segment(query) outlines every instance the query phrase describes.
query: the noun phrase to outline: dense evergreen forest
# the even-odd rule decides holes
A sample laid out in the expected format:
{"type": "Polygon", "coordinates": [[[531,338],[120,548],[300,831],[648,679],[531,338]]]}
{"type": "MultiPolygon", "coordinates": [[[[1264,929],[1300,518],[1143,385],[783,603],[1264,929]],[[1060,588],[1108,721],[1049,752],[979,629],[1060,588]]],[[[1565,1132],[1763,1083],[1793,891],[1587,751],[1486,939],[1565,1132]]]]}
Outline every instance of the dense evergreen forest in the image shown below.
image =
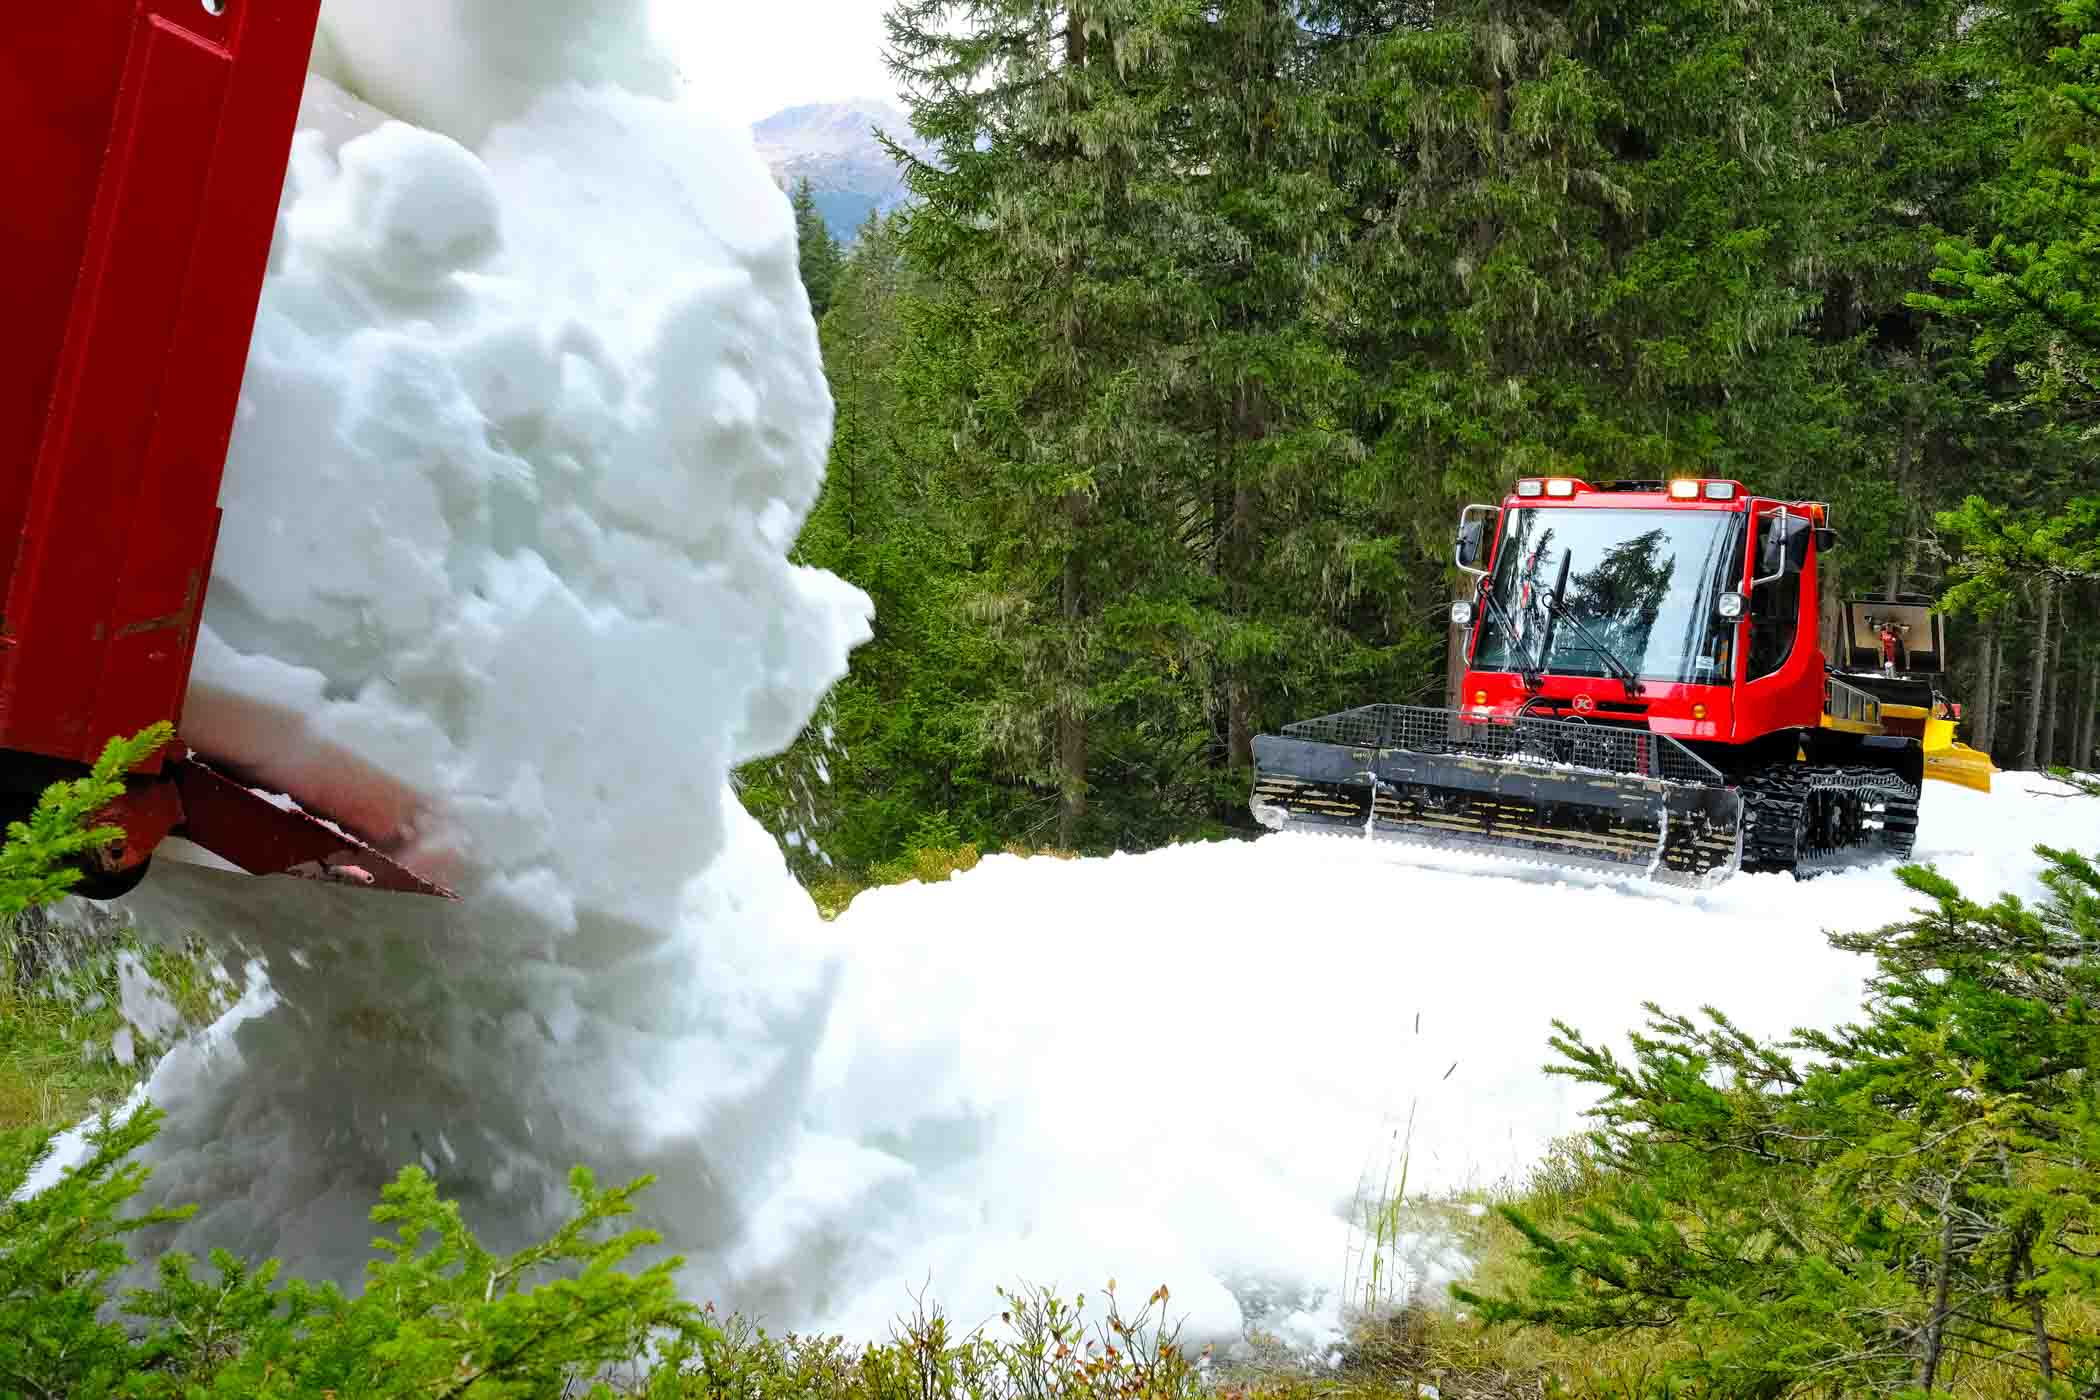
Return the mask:
{"type": "Polygon", "coordinates": [[[795,751],[744,773],[745,799],[806,858],[860,870],[928,843],[1132,850],[1244,826],[1250,736],[1284,722],[1371,701],[1441,702],[1448,679],[1451,534],[1462,503],[1498,499],[1518,474],[1736,477],[1763,493],[1828,500],[1843,542],[1825,573],[1826,603],[1901,590],[1944,600],[1968,738],[2010,767],[2091,762],[2100,656],[2100,155],[2100,0],[1062,0],[897,0],[886,17],[892,64],[933,162],[904,161],[915,200],[837,249],[802,192],[804,258],[838,413],[828,481],[798,554],[861,585],[876,601],[875,635],[795,751]]]}

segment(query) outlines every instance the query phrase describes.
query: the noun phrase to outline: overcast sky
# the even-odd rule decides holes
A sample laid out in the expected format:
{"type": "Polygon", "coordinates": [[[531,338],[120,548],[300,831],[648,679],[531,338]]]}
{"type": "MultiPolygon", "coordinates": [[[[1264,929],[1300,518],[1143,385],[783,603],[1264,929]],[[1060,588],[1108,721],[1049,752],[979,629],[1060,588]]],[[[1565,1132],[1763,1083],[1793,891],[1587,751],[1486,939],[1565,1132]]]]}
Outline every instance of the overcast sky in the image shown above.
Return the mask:
{"type": "Polygon", "coordinates": [[[790,105],[865,96],[892,97],[894,87],[884,66],[881,18],[888,0],[762,0],[728,5],[721,0],[651,0],[654,26],[691,81],[692,99],[734,120],[748,124],[790,105]]]}

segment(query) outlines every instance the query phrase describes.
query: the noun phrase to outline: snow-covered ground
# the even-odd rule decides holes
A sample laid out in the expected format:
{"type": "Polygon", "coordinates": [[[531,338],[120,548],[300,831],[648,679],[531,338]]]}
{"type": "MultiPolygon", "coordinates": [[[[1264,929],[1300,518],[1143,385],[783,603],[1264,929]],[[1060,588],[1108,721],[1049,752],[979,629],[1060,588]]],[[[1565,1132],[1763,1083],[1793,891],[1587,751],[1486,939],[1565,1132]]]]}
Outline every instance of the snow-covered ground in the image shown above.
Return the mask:
{"type": "MultiPolygon", "coordinates": [[[[177,1241],[288,1254],[301,1269],[353,1281],[369,1233],[362,1214],[392,1169],[422,1160],[499,1241],[545,1228],[552,1183],[573,1159],[613,1176],[657,1172],[646,1215],[686,1254],[693,1293],[791,1323],[875,1337],[922,1286],[971,1322],[997,1311],[994,1286],[1032,1280],[1075,1289],[1169,1285],[1194,1334],[1234,1336],[1250,1318],[1307,1346],[1331,1334],[1356,1264],[1351,1203],[1406,1153],[1410,1193],[1438,1194],[1521,1176],[1550,1137],[1581,1127],[1584,1091],[1542,1071],[1552,1018],[1610,1039],[1639,1024],[1645,999],[1687,1012],[1712,1003],[1757,1034],[1833,1024],[1857,1011],[1864,962],[1828,948],[1823,930],[1871,927],[1900,916],[1912,900],[1884,866],[1806,882],[1747,875],[1703,895],[1317,837],[1271,836],[1097,860],[992,858],[948,883],[868,891],[832,926],[822,993],[798,1003],[802,961],[771,954],[807,947],[806,899],[716,908],[708,931],[741,951],[696,969],[606,943],[514,958],[503,918],[463,917],[425,901],[174,867],[133,902],[155,927],[228,932],[269,966],[271,984],[161,1063],[150,1092],[173,1112],[155,1197],[207,1205],[177,1241]],[[673,996],[645,984],[669,965],[688,979],[673,996]]],[[[2029,775],[2001,775],[1993,796],[1929,785],[1918,854],[1978,896],[2034,892],[2035,842],[2100,851],[2100,802],[2065,798],[2029,775]]],[[[1434,1292],[1468,1265],[1450,1239],[1427,1232],[1386,1261],[1434,1292]]],[[[748,872],[776,868],[763,843],[738,851],[748,872]]]]}
{"type": "MultiPolygon", "coordinates": [[[[1552,1136],[1582,1127],[1583,1087],[1541,1072],[1553,1018],[1608,1038],[1640,1025],[1646,999],[1687,1013],[1714,1004],[1756,1034],[1833,1024],[1857,1013],[1865,960],[1830,949],[1822,931],[1886,924],[1916,902],[1884,866],[1800,883],[1783,876],[1745,876],[1698,895],[1316,836],[1276,836],[1074,863],[998,856],[944,885],[868,891],[839,920],[851,957],[812,1095],[816,1114],[846,1137],[894,1150],[916,1169],[910,1208],[862,1238],[869,1255],[885,1254],[891,1286],[858,1289],[856,1323],[873,1326],[907,1283],[927,1277],[972,1299],[1017,1273],[1089,1284],[1106,1277],[1173,1285],[1176,1301],[1229,1326],[1233,1291],[1253,1279],[1330,1292],[1300,1334],[1326,1323],[1350,1243],[1338,1209],[1401,1143],[1411,1144],[1408,1189],[1435,1193],[1521,1175],[1552,1136]]],[[[1928,783],[1918,853],[1977,896],[2033,891],[2036,841],[2100,850],[2100,802],[2041,795],[2030,775],[2001,775],[1993,796],[1928,783]]],[[[1429,1239],[1408,1263],[1433,1286],[1457,1263],[1429,1239]]],[[[795,1215],[784,1201],[759,1216],[795,1215]]]]}
{"type": "MultiPolygon", "coordinates": [[[[994,859],[947,886],[876,891],[826,925],[728,787],[733,765],[787,743],[868,630],[866,597],[785,557],[820,482],[832,421],[786,203],[743,134],[676,107],[632,1],[434,2],[329,0],[228,467],[220,545],[184,733],[455,883],[459,903],[244,876],[168,859],[127,903],[150,930],[203,933],[268,972],[226,1019],[161,1060],[147,1089],[169,1118],[151,1153],[153,1200],[203,1205],[146,1243],[284,1256],[296,1273],[356,1282],[378,1187],[406,1163],[424,1163],[498,1248],[549,1230],[577,1161],[614,1180],[654,1173],[645,1215],[687,1259],[691,1292],[792,1324],[877,1334],[920,1284],[970,1323],[994,1310],[994,1283],[1169,1285],[1196,1333],[1236,1333],[1251,1300],[1306,1340],[1331,1327],[1348,1260],[1347,1203],[1412,1121],[1410,1184],[1437,1190],[1517,1173],[1581,1106],[1539,1069],[1551,1016],[1609,1035],[1634,1024],[1641,999],[1724,1005],[1754,1031],[1832,1021],[1855,1007],[1861,969],[1818,935],[1895,917],[1903,902],[1885,870],[1802,884],[1759,876],[1698,898],[1483,866],[1468,873],[1337,841],[1276,837],[1079,863],[994,859]]],[[[2009,783],[1993,798],[1933,788],[1921,850],[1981,893],[2022,883],[2036,839],[2100,846],[2100,805],[2058,802],[2009,783]]],[[[1431,1286],[1464,1264],[1430,1237],[1405,1261],[1431,1286]]]]}

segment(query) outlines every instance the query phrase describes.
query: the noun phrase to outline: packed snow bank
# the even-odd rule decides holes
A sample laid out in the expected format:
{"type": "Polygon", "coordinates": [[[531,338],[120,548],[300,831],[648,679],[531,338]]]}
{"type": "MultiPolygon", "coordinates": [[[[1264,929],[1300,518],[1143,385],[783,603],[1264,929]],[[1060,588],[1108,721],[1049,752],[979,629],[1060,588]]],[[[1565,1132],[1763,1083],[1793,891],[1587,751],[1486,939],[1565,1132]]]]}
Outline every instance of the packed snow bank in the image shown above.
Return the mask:
{"type": "MultiPolygon", "coordinates": [[[[178,1109],[160,1197],[209,1203],[186,1240],[289,1253],[301,1268],[349,1280],[364,1252],[363,1212],[385,1172],[421,1160],[501,1239],[546,1222],[557,1172],[574,1156],[611,1175],[657,1171],[648,1214],[690,1258],[688,1289],[772,1321],[877,1337],[921,1287],[969,1324],[997,1313],[996,1287],[1026,1280],[1091,1291],[1113,1277],[1135,1292],[1166,1282],[1192,1336],[1233,1339],[1251,1324],[1315,1349],[1336,1335],[1365,1241],[1350,1228],[1358,1197],[1405,1155],[1410,1193],[1433,1194],[1520,1178],[1552,1136],[1581,1127],[1586,1091],[1541,1070],[1554,1017],[1617,1045],[1648,999],[1685,1012],[1713,1003],[1758,1035],[1833,1024],[1857,1013],[1865,962],[1831,950],[1822,932],[1887,923],[1913,902],[1886,866],[1807,882],[1756,875],[1701,896],[1313,837],[1269,837],[1088,861],[993,859],[945,884],[869,891],[840,919],[836,995],[748,1010],[789,987],[807,905],[795,896],[692,913],[716,955],[682,965],[663,952],[594,967],[581,946],[523,958],[504,918],[456,920],[398,896],[378,915],[368,895],[194,870],[157,875],[150,886],[164,925],[253,931],[275,987],[161,1065],[151,1092],[178,1109]],[[664,970],[692,975],[678,995],[651,981],[664,970]]],[[[1929,786],[1919,853],[1979,897],[2035,893],[2035,841],[2100,851],[2100,803],[2063,800],[2023,775],[2003,775],[1995,796],[1929,786]]],[[[1433,1296],[1470,1264],[1449,1236],[1427,1227],[1389,1252],[1384,1267],[1433,1296]]],[[[770,874],[773,854],[758,840],[735,857],[770,874]]],[[[599,957],[621,951],[605,927],[583,931],[599,957]]]]}

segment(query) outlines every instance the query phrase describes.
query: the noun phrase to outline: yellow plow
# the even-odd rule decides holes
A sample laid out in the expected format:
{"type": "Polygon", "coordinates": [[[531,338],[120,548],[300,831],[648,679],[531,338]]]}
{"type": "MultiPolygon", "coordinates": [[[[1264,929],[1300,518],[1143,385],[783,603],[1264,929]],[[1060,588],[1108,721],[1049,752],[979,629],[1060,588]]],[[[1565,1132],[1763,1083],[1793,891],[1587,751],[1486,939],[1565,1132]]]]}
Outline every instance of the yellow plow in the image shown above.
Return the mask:
{"type": "Polygon", "coordinates": [[[1918,713],[1915,706],[1887,706],[1883,713],[1901,712],[1906,719],[1915,713],[1922,726],[1926,777],[1986,792],[1990,791],[1993,773],[1997,771],[1989,755],[1960,742],[1955,737],[1957,722],[1951,718],[1918,713]]]}

